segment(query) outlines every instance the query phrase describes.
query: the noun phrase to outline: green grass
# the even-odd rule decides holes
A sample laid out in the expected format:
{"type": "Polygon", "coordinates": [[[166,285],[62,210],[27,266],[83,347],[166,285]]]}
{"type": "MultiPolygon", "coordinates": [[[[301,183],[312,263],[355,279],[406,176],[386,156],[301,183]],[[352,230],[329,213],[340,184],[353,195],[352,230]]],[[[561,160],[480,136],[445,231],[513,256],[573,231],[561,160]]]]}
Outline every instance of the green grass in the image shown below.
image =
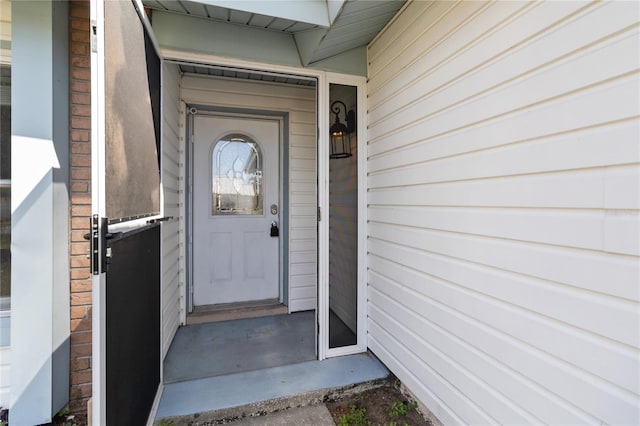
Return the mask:
{"type": "Polygon", "coordinates": [[[365,416],[366,412],[366,408],[358,408],[354,405],[351,405],[348,414],[340,416],[338,426],[366,426],[370,425],[370,421],[367,420],[365,416]]]}
{"type": "Polygon", "coordinates": [[[11,240],[10,236],[11,230],[11,223],[10,218],[2,218],[0,221],[0,249],[10,249],[11,240]]]}
{"type": "Polygon", "coordinates": [[[397,417],[406,416],[408,412],[417,408],[417,402],[408,403],[406,404],[402,402],[394,402],[391,407],[391,410],[389,414],[390,417],[397,417]]]}
{"type": "Polygon", "coordinates": [[[11,292],[11,266],[10,261],[5,262],[3,258],[2,264],[0,266],[0,297],[10,296],[11,292]]]}

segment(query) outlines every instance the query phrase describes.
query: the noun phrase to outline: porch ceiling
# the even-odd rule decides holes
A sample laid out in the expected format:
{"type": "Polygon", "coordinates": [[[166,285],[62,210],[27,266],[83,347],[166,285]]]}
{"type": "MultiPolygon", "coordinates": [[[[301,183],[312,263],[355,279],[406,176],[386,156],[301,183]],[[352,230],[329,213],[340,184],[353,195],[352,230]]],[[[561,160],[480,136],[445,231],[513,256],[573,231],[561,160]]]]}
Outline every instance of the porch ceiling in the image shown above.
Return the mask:
{"type": "Polygon", "coordinates": [[[244,69],[237,69],[229,67],[215,66],[209,66],[190,64],[185,64],[179,63],[181,73],[187,73],[241,79],[279,83],[292,85],[309,86],[315,87],[317,81],[313,78],[295,77],[288,75],[259,71],[255,71],[244,69]]]}
{"type": "Polygon", "coordinates": [[[211,20],[214,23],[223,23],[250,28],[272,31],[289,35],[293,38],[300,57],[300,64],[306,66],[368,44],[404,4],[407,0],[276,0],[260,1],[238,0],[142,0],[145,7],[152,9],[211,20]]]}

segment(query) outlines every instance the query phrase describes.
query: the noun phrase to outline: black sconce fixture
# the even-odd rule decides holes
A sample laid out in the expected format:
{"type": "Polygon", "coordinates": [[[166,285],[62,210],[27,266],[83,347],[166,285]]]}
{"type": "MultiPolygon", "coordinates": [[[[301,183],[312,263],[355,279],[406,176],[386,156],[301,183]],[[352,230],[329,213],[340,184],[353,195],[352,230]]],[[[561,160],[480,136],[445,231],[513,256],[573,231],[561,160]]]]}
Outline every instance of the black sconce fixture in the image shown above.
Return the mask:
{"type": "Polygon", "coordinates": [[[355,129],[356,119],[354,110],[347,110],[346,105],[340,101],[334,101],[331,105],[331,112],[335,114],[335,123],[330,127],[331,147],[330,158],[347,158],[352,156],[351,149],[351,140],[350,135],[355,129]],[[341,111],[340,105],[343,108],[346,125],[340,122],[339,115],[341,111]]]}

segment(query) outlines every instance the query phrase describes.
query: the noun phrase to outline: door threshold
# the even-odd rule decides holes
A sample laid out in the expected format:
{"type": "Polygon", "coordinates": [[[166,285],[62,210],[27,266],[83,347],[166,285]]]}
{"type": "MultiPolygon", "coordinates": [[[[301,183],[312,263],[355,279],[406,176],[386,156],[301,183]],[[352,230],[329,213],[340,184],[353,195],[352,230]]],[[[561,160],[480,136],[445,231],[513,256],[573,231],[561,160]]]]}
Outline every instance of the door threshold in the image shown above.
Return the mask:
{"type": "Polygon", "coordinates": [[[273,300],[266,300],[268,301],[247,302],[213,305],[207,305],[194,307],[194,311],[187,316],[187,325],[226,321],[275,315],[288,314],[288,307],[285,305],[273,300]]]}

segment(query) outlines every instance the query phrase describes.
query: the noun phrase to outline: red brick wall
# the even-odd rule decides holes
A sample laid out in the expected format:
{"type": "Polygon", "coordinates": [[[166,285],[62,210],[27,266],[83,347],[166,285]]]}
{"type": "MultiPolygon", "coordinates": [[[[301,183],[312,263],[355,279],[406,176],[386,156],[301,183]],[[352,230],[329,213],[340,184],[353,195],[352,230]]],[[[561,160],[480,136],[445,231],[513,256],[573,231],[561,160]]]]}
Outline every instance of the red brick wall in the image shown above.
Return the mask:
{"type": "Polygon", "coordinates": [[[69,407],[71,412],[82,415],[86,413],[86,404],[91,395],[91,274],[86,253],[89,247],[83,236],[89,229],[89,220],[91,213],[91,152],[90,131],[91,117],[90,94],[90,17],[88,0],[71,0],[70,5],[70,104],[71,123],[70,127],[71,159],[71,216],[70,255],[71,280],[70,284],[71,326],[70,387],[70,398],[69,407]]]}

